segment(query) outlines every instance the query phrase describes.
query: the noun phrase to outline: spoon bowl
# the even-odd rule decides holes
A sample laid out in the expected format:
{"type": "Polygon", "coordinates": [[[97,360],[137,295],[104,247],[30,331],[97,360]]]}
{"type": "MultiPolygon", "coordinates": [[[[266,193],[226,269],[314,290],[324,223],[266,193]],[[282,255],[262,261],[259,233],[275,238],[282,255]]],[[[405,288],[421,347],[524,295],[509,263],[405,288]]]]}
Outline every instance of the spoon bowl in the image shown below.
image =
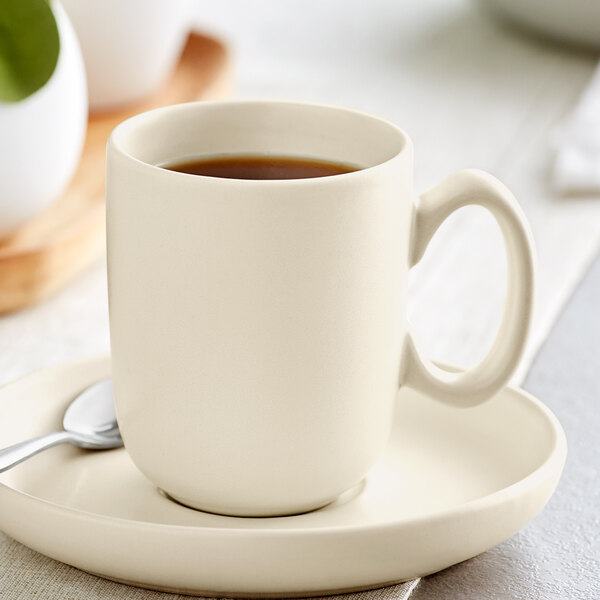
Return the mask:
{"type": "Polygon", "coordinates": [[[82,448],[98,450],[117,448],[123,445],[119,430],[114,407],[114,399],[111,379],[105,379],[88,387],[73,400],[65,412],[63,419],[64,430],[50,433],[0,450],[0,472],[5,471],[43,450],[61,443],[67,442],[82,448]]]}
{"type": "Polygon", "coordinates": [[[112,383],[111,379],[105,379],[89,387],[76,397],[68,407],[64,414],[63,423],[64,430],[74,436],[72,443],[80,447],[97,449],[99,445],[106,448],[119,447],[122,443],[115,413],[112,383]]]}

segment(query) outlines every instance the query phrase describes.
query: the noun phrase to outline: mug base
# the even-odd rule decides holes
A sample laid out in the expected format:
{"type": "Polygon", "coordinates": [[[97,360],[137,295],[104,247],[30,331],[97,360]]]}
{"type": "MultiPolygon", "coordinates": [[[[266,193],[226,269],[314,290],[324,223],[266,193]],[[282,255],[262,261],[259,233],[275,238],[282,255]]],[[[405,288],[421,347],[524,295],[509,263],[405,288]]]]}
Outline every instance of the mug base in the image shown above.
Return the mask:
{"type": "Polygon", "coordinates": [[[158,491],[170,500],[187,508],[213,514],[224,516],[250,518],[263,518],[292,516],[304,514],[316,511],[335,502],[343,504],[355,498],[362,490],[364,486],[364,480],[358,484],[336,496],[326,501],[308,505],[298,505],[297,507],[281,509],[265,508],[266,509],[235,507],[227,507],[197,503],[171,494],[160,488],[158,491]]]}

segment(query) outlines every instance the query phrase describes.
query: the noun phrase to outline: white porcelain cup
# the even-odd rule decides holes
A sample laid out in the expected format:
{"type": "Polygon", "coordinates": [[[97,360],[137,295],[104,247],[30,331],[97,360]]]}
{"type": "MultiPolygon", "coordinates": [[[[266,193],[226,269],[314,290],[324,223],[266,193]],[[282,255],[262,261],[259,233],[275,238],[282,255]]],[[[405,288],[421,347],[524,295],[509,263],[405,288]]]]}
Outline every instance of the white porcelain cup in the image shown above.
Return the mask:
{"type": "Polygon", "coordinates": [[[153,93],[167,78],[174,68],[189,32],[192,16],[190,0],[62,0],[77,33],[83,54],[87,76],[90,107],[92,111],[107,110],[138,101],[153,93]]]}
{"type": "Polygon", "coordinates": [[[455,173],[414,202],[412,187],[413,156],[411,140],[395,125],[367,114],[335,107],[275,101],[231,101],[179,104],[140,114],[118,125],[108,142],[107,213],[110,319],[117,414],[126,447],[136,465],[154,483],[183,504],[208,511],[243,516],[283,515],[307,511],[327,504],[363,478],[386,445],[398,387],[405,384],[456,407],[473,406],[489,398],[505,384],[519,360],[530,324],[534,278],[531,238],[523,215],[512,194],[492,176],[474,169],[455,173]],[[420,259],[431,237],[443,220],[457,208],[473,204],[484,206],[495,216],[505,239],[509,276],[505,310],[495,343],[480,365],[463,373],[448,373],[419,355],[407,330],[405,307],[408,269],[420,259]],[[328,177],[296,180],[235,180],[183,174],[156,166],[178,159],[228,154],[287,155],[325,159],[361,166],[360,171],[328,177]]]}

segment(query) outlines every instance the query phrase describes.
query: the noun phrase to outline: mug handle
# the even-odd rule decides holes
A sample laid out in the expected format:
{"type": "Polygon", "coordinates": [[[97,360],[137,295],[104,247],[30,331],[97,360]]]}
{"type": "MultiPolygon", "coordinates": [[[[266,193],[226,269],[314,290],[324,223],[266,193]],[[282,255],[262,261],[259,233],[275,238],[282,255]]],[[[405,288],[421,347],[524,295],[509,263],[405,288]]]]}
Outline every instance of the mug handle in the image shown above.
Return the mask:
{"type": "Polygon", "coordinates": [[[494,177],[480,170],[470,169],[452,174],[420,197],[415,209],[408,265],[413,266],[421,259],[430,240],[443,221],[456,210],[467,205],[479,205],[490,211],[501,229],[506,251],[508,271],[506,298],[501,323],[496,337],[488,353],[478,365],[467,371],[455,373],[442,369],[420,355],[411,336],[407,335],[404,357],[403,383],[444,403],[461,407],[475,406],[488,399],[507,383],[522,355],[531,323],[534,289],[534,251],[532,237],[521,209],[511,192],[494,177]]]}

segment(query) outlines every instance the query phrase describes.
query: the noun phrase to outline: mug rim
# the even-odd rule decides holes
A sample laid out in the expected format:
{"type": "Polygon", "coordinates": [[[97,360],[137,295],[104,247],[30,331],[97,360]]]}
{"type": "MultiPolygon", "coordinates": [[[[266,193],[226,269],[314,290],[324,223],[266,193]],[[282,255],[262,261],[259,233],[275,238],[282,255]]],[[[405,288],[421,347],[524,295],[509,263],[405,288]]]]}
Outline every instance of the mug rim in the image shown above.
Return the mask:
{"type": "Polygon", "coordinates": [[[313,184],[316,180],[321,185],[327,182],[346,180],[351,177],[355,178],[368,176],[385,168],[407,154],[412,154],[413,142],[404,130],[390,121],[368,112],[332,104],[291,100],[267,99],[233,99],[184,102],[163,106],[136,114],[122,121],[111,131],[107,143],[107,153],[115,152],[138,167],[152,173],[175,178],[180,181],[208,181],[223,185],[268,186],[304,185],[313,184]],[[192,106],[198,108],[216,106],[228,106],[276,105],[326,109],[366,119],[384,126],[400,138],[400,148],[388,158],[373,165],[364,167],[350,172],[327,176],[290,179],[240,179],[193,174],[170,170],[160,165],[145,161],[125,149],[124,136],[133,129],[146,125],[159,118],[178,110],[187,110],[192,106]]]}

